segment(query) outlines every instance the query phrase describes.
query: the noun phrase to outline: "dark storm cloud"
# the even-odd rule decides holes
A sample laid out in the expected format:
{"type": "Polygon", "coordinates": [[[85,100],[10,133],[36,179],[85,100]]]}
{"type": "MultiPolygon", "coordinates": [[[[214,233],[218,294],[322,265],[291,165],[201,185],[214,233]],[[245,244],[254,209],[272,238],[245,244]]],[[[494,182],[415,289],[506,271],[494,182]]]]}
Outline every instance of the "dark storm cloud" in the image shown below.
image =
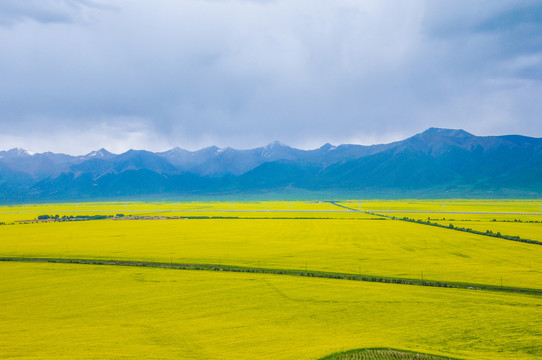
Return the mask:
{"type": "Polygon", "coordinates": [[[277,139],[293,145],[311,147],[327,142],[379,142],[407,136],[431,126],[462,128],[478,134],[519,133],[541,137],[542,89],[542,5],[532,1],[362,1],[352,0],[324,1],[295,0],[257,1],[243,0],[123,1],[48,1],[9,1],[0,3],[0,47],[4,50],[0,58],[0,118],[2,147],[22,146],[35,150],[60,150],[79,153],[104,146],[119,151],[132,147],[162,149],[178,145],[191,148],[214,144],[241,148],[259,145],[277,139]]]}

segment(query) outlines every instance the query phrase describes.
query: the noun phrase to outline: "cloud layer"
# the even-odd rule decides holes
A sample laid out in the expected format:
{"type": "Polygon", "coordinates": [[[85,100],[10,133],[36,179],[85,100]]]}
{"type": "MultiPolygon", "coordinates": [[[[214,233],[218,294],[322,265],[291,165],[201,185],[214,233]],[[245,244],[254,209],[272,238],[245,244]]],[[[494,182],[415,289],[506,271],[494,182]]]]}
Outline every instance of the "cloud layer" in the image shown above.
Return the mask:
{"type": "Polygon", "coordinates": [[[81,153],[104,146],[117,152],[130,148],[165,149],[177,146],[193,149],[213,144],[241,148],[257,146],[277,139],[299,147],[316,147],[325,142],[373,143],[401,138],[433,126],[465,129],[479,135],[515,133],[540,137],[542,133],[542,5],[529,1],[472,1],[290,0],[200,0],[168,1],[118,0],[114,1],[68,0],[5,1],[0,4],[0,119],[2,148],[21,146],[34,151],[48,150],[81,153]]]}

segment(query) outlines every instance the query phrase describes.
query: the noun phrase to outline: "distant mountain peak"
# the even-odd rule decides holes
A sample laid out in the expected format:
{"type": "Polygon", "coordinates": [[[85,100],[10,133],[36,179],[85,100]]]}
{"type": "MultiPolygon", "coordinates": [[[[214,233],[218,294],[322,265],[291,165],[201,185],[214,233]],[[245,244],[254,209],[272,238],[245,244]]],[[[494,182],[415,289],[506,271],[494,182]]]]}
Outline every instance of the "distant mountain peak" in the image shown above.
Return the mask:
{"type": "Polygon", "coordinates": [[[479,145],[483,148],[491,143],[486,142],[481,138],[467,132],[461,129],[452,129],[436,128],[432,127],[405,140],[398,143],[399,145],[396,149],[396,151],[401,151],[405,146],[415,150],[420,151],[435,157],[448,152],[453,148],[461,148],[465,150],[471,150],[479,145]]]}
{"type": "Polygon", "coordinates": [[[271,143],[270,143],[264,147],[262,151],[261,156],[265,158],[271,157],[284,150],[290,149],[291,148],[287,145],[286,145],[279,141],[275,141],[271,143]]]}
{"type": "Polygon", "coordinates": [[[115,155],[103,148],[100,149],[89,153],[84,157],[91,158],[108,158],[115,155]]]}
{"type": "Polygon", "coordinates": [[[12,157],[31,156],[34,154],[24,149],[19,147],[20,148],[13,148],[7,151],[6,154],[7,155],[12,157]]]}
{"type": "Polygon", "coordinates": [[[265,148],[288,148],[289,146],[277,140],[274,141],[266,145],[265,148]]]}
{"type": "Polygon", "coordinates": [[[5,151],[0,151],[0,158],[9,158],[28,157],[34,155],[34,153],[26,150],[22,148],[12,148],[12,149],[5,151]]]}
{"type": "Polygon", "coordinates": [[[175,156],[181,154],[189,153],[189,151],[177,146],[169,150],[159,153],[157,154],[161,154],[168,157],[175,156]]]}
{"type": "Polygon", "coordinates": [[[220,148],[214,145],[198,150],[201,151],[216,152],[220,150],[220,148]]]}
{"type": "Polygon", "coordinates": [[[403,140],[387,144],[365,146],[352,144],[335,146],[327,143],[316,149],[304,150],[290,147],[278,141],[257,148],[241,150],[213,146],[194,151],[177,148],[158,153],[142,150],[130,150],[118,155],[102,149],[81,156],[47,153],[32,154],[22,148],[0,151],[0,197],[5,201],[23,201],[51,199],[87,199],[122,196],[138,196],[142,194],[232,194],[246,191],[262,193],[279,189],[301,189],[311,191],[337,191],[352,194],[356,191],[376,191],[375,195],[398,191],[415,191],[434,196],[433,191],[443,191],[439,194],[468,194],[469,189],[489,194],[501,188],[505,195],[509,189],[525,191],[538,197],[542,190],[542,139],[519,136],[476,136],[459,129],[430,128],[425,131],[403,140]]]}
{"type": "Polygon", "coordinates": [[[218,148],[216,149],[216,153],[217,155],[225,152],[233,150],[231,147],[228,147],[224,148],[218,148]]]}
{"type": "Polygon", "coordinates": [[[327,151],[331,151],[336,149],[337,147],[329,143],[327,143],[323,145],[318,149],[320,150],[327,151]]]}
{"type": "Polygon", "coordinates": [[[423,132],[422,135],[435,135],[447,137],[474,137],[474,135],[462,129],[451,129],[441,128],[431,127],[423,132]]]}

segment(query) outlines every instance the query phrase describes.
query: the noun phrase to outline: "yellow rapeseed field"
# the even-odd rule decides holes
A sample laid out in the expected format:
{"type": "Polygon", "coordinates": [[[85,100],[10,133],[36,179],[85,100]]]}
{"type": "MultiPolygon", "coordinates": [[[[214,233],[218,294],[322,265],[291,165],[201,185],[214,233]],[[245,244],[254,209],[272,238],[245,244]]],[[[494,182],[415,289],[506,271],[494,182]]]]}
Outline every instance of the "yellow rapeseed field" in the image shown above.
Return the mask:
{"type": "Polygon", "coordinates": [[[540,359],[542,352],[540,325],[542,318],[542,298],[535,296],[455,289],[449,289],[273,275],[106,266],[60,264],[0,263],[0,309],[0,353],[4,358],[91,359],[270,359],[316,359],[335,352],[364,347],[390,347],[475,360],[492,359],[540,359]]]}
{"type": "MultiPolygon", "coordinates": [[[[317,359],[336,352],[359,348],[386,347],[468,359],[542,359],[542,295],[467,289],[452,289],[278,275],[52,263],[0,262],[0,358],[107,358],[258,359],[317,359]]],[[[436,200],[366,201],[352,200],[335,203],[299,201],[249,202],[125,202],[0,206],[0,258],[91,259],[242,266],[254,269],[290,269],[463,283],[542,290],[542,246],[397,220],[363,211],[435,222],[539,240],[542,236],[539,200],[436,200]],[[155,219],[48,222],[19,222],[45,215],[69,216],[121,214],[155,219]]]]}
{"type": "Polygon", "coordinates": [[[419,279],[462,282],[495,285],[509,286],[542,289],[542,246],[527,244],[411,223],[388,220],[248,219],[198,219],[194,220],[107,220],[0,226],[0,252],[2,256],[134,260],[171,262],[195,264],[222,264],[270,268],[301,269],[419,279]]]}
{"type": "Polygon", "coordinates": [[[34,219],[44,214],[64,216],[77,215],[112,215],[121,214],[139,216],[193,217],[217,217],[266,218],[270,217],[279,218],[372,218],[372,215],[351,211],[338,207],[326,202],[308,201],[240,202],[197,202],[179,203],[157,202],[128,202],[86,203],[36,204],[4,206],[0,206],[0,222],[11,223],[17,221],[34,219]]]}
{"type": "Polygon", "coordinates": [[[400,211],[440,211],[463,212],[503,212],[526,213],[537,213],[542,214],[542,199],[531,199],[511,200],[501,199],[497,200],[487,199],[448,199],[422,200],[415,199],[411,200],[362,200],[340,201],[337,203],[357,209],[360,208],[365,211],[379,211],[383,210],[400,211]]]}
{"type": "Polygon", "coordinates": [[[394,216],[398,218],[406,218],[418,220],[429,221],[447,226],[451,224],[456,227],[464,228],[468,228],[483,232],[490,230],[495,233],[499,232],[504,235],[519,236],[525,239],[537,240],[542,242],[542,215],[516,215],[510,214],[506,215],[486,214],[454,214],[416,213],[380,213],[390,216],[394,216]]]}

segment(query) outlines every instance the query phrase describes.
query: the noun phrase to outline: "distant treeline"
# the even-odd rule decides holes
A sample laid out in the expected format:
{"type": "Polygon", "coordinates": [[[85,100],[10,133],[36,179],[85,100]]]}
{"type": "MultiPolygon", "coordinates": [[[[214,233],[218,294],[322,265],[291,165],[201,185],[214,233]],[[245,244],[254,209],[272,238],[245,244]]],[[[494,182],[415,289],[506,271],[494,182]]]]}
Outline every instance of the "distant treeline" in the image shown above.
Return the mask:
{"type": "Polygon", "coordinates": [[[370,212],[371,214],[379,216],[386,217],[391,219],[416,223],[433,226],[454,230],[459,231],[467,232],[475,234],[494,237],[509,240],[527,243],[533,244],[542,245],[542,242],[536,240],[528,239],[521,238],[520,236],[506,235],[496,232],[496,233],[491,230],[481,231],[468,228],[461,227],[455,226],[451,223],[447,225],[440,224],[429,220],[416,219],[405,217],[398,217],[386,215],[370,212]]]}
{"type": "MultiPolygon", "coordinates": [[[[499,220],[495,219],[489,220],[491,222],[504,222],[525,223],[542,223],[542,221],[532,220],[526,220],[516,219],[510,220],[503,219],[499,220]]],[[[458,219],[458,220],[451,218],[453,219],[448,219],[448,221],[452,221],[471,222],[484,222],[488,220],[472,219],[458,219]]],[[[445,221],[446,221],[446,218],[432,218],[428,217],[428,220],[445,221]]]]}
{"type": "Polygon", "coordinates": [[[533,244],[542,245],[542,242],[530,239],[524,239],[519,236],[507,235],[501,234],[500,232],[496,232],[496,233],[491,230],[481,231],[462,227],[454,226],[451,222],[448,226],[430,221],[429,220],[425,221],[420,219],[413,219],[406,217],[404,217],[399,220],[419,223],[434,226],[460,231],[499,238],[533,244]]]}
{"type": "Polygon", "coordinates": [[[124,217],[124,214],[108,215],[65,215],[61,216],[57,214],[55,215],[39,215],[36,220],[45,220],[64,221],[87,220],[98,220],[116,218],[120,218],[124,217]]]}

